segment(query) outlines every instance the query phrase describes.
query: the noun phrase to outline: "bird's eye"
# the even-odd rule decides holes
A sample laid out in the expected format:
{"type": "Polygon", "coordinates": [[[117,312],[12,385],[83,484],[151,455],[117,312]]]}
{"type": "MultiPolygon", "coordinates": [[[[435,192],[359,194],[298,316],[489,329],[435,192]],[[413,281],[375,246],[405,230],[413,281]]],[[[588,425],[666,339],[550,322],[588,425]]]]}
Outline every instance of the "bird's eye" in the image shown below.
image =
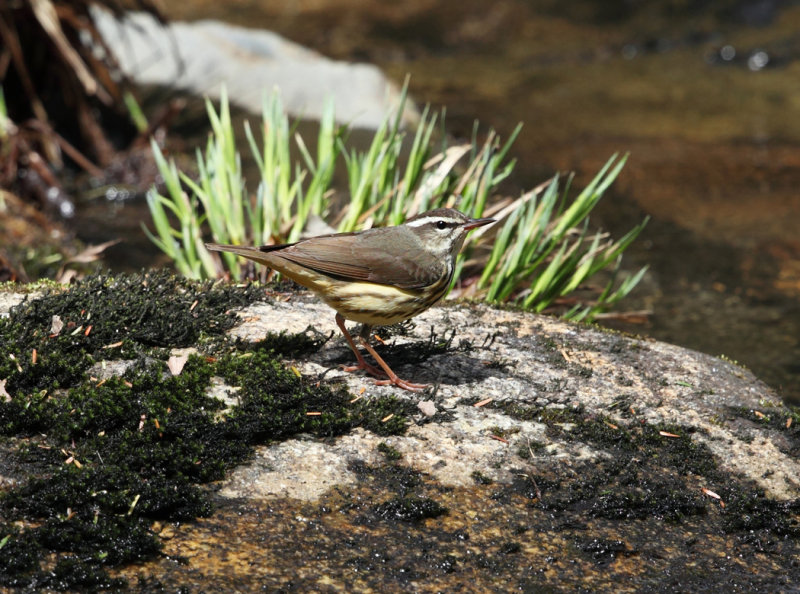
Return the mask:
{"type": "Polygon", "coordinates": [[[440,230],[445,230],[443,229],[447,228],[447,224],[445,221],[441,220],[440,220],[436,222],[436,228],[440,230]]]}

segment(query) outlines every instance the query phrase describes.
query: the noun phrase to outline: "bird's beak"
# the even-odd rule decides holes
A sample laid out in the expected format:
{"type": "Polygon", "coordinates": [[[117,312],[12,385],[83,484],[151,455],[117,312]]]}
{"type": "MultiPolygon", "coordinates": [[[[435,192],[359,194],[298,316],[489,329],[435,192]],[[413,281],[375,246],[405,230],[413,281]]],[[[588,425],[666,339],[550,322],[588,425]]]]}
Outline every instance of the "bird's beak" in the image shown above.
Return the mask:
{"type": "Polygon", "coordinates": [[[479,219],[471,219],[463,225],[464,230],[469,230],[473,229],[495,222],[496,220],[492,218],[483,218],[479,219]]]}

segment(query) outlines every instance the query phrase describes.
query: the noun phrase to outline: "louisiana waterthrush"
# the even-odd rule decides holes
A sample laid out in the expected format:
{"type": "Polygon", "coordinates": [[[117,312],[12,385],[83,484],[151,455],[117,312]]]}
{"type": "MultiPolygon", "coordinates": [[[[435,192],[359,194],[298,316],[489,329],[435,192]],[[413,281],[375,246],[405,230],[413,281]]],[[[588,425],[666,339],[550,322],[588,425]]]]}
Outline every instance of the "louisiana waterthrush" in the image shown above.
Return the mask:
{"type": "Polygon", "coordinates": [[[469,230],[494,222],[491,218],[473,219],[454,209],[442,208],[420,214],[398,226],[371,229],[358,232],[332,234],[309,238],[290,244],[255,247],[207,244],[208,250],[231,252],[272,268],[312,291],[337,312],[335,320],[357,358],[357,365],[346,370],[362,369],[375,376],[389,378],[376,382],[380,384],[392,384],[415,392],[427,386],[401,380],[368,342],[372,326],[396,324],[418,315],[436,303],[446,292],[452,280],[456,257],[469,230]],[[345,325],[345,319],[364,324],[359,337],[363,346],[379,365],[381,370],[365,361],[345,325]]]}

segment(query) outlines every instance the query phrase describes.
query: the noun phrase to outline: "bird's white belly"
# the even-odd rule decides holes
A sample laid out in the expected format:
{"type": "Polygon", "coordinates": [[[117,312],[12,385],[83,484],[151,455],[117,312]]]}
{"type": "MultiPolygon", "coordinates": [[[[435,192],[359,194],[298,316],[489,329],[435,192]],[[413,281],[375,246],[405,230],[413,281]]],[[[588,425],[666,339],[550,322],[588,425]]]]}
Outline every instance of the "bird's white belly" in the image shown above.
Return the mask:
{"type": "Polygon", "coordinates": [[[357,282],[340,283],[327,295],[320,294],[329,306],[336,310],[349,320],[370,325],[389,325],[397,323],[419,314],[427,308],[424,304],[424,300],[417,291],[411,291],[389,286],[371,283],[357,282]]]}

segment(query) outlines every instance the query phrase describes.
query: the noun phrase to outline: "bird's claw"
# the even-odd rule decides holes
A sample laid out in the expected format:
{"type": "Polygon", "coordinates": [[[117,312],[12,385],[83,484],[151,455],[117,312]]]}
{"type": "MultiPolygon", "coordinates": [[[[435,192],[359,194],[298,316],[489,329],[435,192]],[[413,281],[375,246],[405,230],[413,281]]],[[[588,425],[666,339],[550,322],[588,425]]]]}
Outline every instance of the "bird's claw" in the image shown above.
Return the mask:
{"type": "Polygon", "coordinates": [[[388,385],[394,385],[398,387],[409,391],[418,392],[423,391],[430,386],[427,384],[418,384],[406,381],[393,374],[389,375],[383,370],[364,361],[352,366],[342,366],[342,370],[346,372],[352,372],[362,370],[376,378],[386,378],[384,379],[375,379],[374,384],[379,386],[388,385]]]}

